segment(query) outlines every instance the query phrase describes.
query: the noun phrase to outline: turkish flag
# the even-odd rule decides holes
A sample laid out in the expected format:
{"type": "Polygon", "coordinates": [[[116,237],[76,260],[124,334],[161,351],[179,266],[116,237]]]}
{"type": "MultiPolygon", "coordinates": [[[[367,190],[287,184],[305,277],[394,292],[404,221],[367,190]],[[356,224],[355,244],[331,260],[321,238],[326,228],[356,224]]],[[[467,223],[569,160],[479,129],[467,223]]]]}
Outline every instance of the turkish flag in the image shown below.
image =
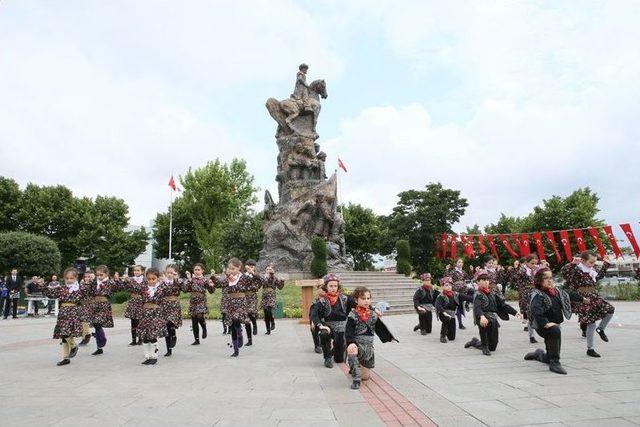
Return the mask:
{"type": "Polygon", "coordinates": [[[520,256],[524,256],[522,245],[522,241],[521,243],[519,234],[511,234],[512,239],[515,241],[518,248],[518,252],[520,253],[520,256]]]}
{"type": "Polygon", "coordinates": [[[445,259],[446,258],[447,250],[447,235],[446,233],[442,233],[441,238],[441,248],[442,252],[441,259],[445,259]]]}
{"type": "Polygon", "coordinates": [[[435,253],[436,259],[441,259],[441,239],[440,241],[439,236],[436,235],[435,238],[435,253]]]}
{"type": "Polygon", "coordinates": [[[588,231],[590,235],[594,241],[597,248],[597,250],[601,258],[604,258],[606,255],[606,251],[599,234],[599,232],[596,228],[592,227],[588,227],[588,231]]]}
{"type": "Polygon", "coordinates": [[[570,242],[569,235],[567,230],[563,230],[559,232],[560,237],[562,246],[563,246],[565,254],[567,261],[571,262],[573,258],[571,248],[570,242]]]}
{"type": "Polygon", "coordinates": [[[612,227],[609,225],[603,227],[604,230],[609,240],[616,257],[618,257],[622,256],[622,253],[619,247],[614,235],[613,236],[612,227]]]}
{"type": "Polygon", "coordinates": [[[338,160],[338,166],[343,170],[344,170],[345,173],[347,173],[347,169],[345,165],[339,157],[338,160]]]}
{"type": "Polygon", "coordinates": [[[547,238],[551,245],[558,263],[562,262],[562,259],[560,254],[558,250],[554,235],[552,231],[547,231],[546,234],[547,238]]]}
{"type": "Polygon", "coordinates": [[[450,250],[451,254],[450,257],[453,261],[457,258],[457,236],[456,234],[452,234],[451,236],[450,234],[450,241],[451,241],[450,246],[450,250]]]}
{"type": "Polygon", "coordinates": [[[173,176],[171,176],[168,184],[170,188],[174,191],[177,191],[177,187],[173,176]]]}
{"type": "Polygon", "coordinates": [[[630,224],[621,224],[620,226],[624,232],[628,239],[631,244],[637,259],[640,259],[640,248],[631,228],[630,224]]]}
{"type": "Polygon", "coordinates": [[[479,253],[482,254],[486,253],[487,251],[487,249],[485,245],[484,244],[484,235],[478,235],[478,241],[479,253]]]}
{"type": "Polygon", "coordinates": [[[496,260],[499,260],[499,255],[497,251],[497,249],[494,242],[494,236],[492,235],[487,235],[488,242],[492,253],[496,260]]]}
{"type": "Polygon", "coordinates": [[[461,235],[460,238],[463,245],[463,249],[465,253],[466,256],[470,259],[474,258],[475,255],[473,250],[471,237],[467,235],[461,235]]]}
{"type": "Polygon", "coordinates": [[[546,255],[544,251],[544,248],[542,240],[542,234],[539,232],[534,232],[533,234],[533,238],[536,246],[538,257],[541,261],[546,259],[546,255]]]}
{"type": "Polygon", "coordinates": [[[530,250],[530,246],[529,237],[527,233],[523,233],[520,240],[522,245],[521,248],[521,252],[522,256],[526,256],[530,255],[531,251],[530,250]]]}
{"type": "Polygon", "coordinates": [[[578,249],[582,252],[587,250],[587,249],[583,234],[581,229],[574,229],[573,232],[574,235],[576,240],[578,249]]]}
{"type": "Polygon", "coordinates": [[[508,240],[507,236],[503,234],[499,234],[499,238],[505,247],[508,253],[514,258],[519,258],[518,254],[515,251],[508,240]]]}

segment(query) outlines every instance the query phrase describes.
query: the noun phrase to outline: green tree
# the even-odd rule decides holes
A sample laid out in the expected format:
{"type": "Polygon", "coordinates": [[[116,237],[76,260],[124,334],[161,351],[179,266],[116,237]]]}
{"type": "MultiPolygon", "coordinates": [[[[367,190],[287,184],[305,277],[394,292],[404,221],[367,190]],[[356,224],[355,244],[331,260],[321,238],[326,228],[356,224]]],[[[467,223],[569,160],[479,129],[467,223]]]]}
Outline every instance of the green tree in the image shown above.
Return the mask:
{"type": "Polygon", "coordinates": [[[263,218],[262,214],[256,214],[251,212],[247,212],[239,215],[226,222],[221,235],[222,259],[227,260],[232,257],[237,257],[245,261],[249,259],[257,260],[263,245],[263,234],[262,230],[263,218]]]}
{"type": "Polygon", "coordinates": [[[23,232],[8,232],[6,233],[0,233],[0,272],[7,272],[12,268],[16,267],[20,269],[21,273],[26,276],[31,276],[36,275],[43,276],[55,274],[59,274],[61,266],[61,255],[54,241],[45,237],[23,232]]]}
{"type": "MultiPolygon", "coordinates": [[[[195,263],[199,263],[203,261],[203,255],[196,238],[195,229],[189,215],[189,210],[186,205],[186,200],[180,197],[173,201],[172,248],[172,258],[182,264],[183,268],[191,270],[195,263]]],[[[158,213],[154,222],[153,232],[154,246],[154,252],[157,257],[164,258],[168,254],[169,242],[169,212],[158,213]]]]}
{"type": "Polygon", "coordinates": [[[399,240],[396,244],[396,250],[397,254],[396,259],[397,264],[396,265],[397,272],[408,276],[411,274],[412,268],[410,260],[411,254],[410,245],[407,240],[399,240]]]}
{"type": "Polygon", "coordinates": [[[316,278],[320,278],[327,274],[328,270],[327,259],[328,253],[327,246],[325,240],[320,237],[314,237],[312,240],[312,247],[313,257],[311,265],[311,271],[312,275],[316,278]]]}
{"type": "Polygon", "coordinates": [[[439,183],[429,183],[424,190],[410,190],[402,192],[398,195],[399,200],[391,215],[381,218],[383,233],[383,237],[380,250],[382,254],[388,254],[392,252],[396,241],[404,239],[409,241],[411,249],[411,263],[414,269],[419,273],[426,271],[436,272],[442,270],[442,266],[435,260],[435,233],[450,232],[453,224],[457,223],[468,205],[467,200],[461,197],[459,191],[445,188],[439,183]]]}
{"type": "Polygon", "coordinates": [[[21,192],[17,182],[11,179],[0,176],[0,232],[5,231],[12,231],[18,229],[17,214],[18,213],[21,200],[21,192]]]}
{"type": "Polygon", "coordinates": [[[342,207],[342,212],[345,222],[345,232],[346,252],[353,258],[355,270],[361,271],[371,269],[373,259],[372,254],[379,252],[379,243],[382,236],[382,232],[379,219],[371,209],[355,204],[351,204],[342,207]]]}

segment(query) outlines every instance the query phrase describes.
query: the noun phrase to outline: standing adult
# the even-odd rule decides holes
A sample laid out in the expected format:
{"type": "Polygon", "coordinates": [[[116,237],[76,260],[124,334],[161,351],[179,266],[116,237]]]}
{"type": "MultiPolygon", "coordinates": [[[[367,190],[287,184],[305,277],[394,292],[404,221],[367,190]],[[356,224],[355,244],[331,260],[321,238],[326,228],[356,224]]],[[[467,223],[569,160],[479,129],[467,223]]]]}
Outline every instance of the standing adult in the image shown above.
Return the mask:
{"type": "Polygon", "coordinates": [[[4,308],[3,319],[7,319],[11,310],[13,319],[17,318],[17,308],[21,290],[23,285],[23,280],[18,274],[18,270],[14,267],[6,280],[6,285],[8,292],[8,300],[4,308]]]}

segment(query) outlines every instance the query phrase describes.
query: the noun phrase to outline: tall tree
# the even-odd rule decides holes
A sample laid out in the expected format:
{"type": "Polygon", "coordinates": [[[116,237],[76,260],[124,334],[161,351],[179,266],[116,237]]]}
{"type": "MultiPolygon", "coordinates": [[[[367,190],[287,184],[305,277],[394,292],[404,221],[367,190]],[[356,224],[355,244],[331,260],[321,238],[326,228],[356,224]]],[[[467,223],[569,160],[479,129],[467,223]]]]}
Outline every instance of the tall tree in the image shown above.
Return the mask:
{"type": "Polygon", "coordinates": [[[341,208],[345,223],[345,232],[346,252],[354,259],[354,268],[361,271],[371,269],[373,259],[372,255],[379,252],[379,245],[382,234],[379,218],[375,214],[372,209],[366,208],[358,204],[349,204],[341,208]]]}
{"type": "Polygon", "coordinates": [[[257,260],[260,251],[263,245],[263,232],[262,228],[263,222],[263,218],[262,214],[256,214],[252,212],[247,212],[239,215],[226,222],[222,228],[221,241],[222,250],[221,255],[223,260],[227,260],[232,257],[237,257],[245,261],[249,259],[257,260]]]}
{"type": "MultiPolygon", "coordinates": [[[[192,269],[194,263],[198,263],[203,261],[202,251],[199,246],[196,238],[195,229],[189,215],[189,210],[186,204],[186,200],[180,197],[173,201],[172,246],[172,258],[183,265],[187,269],[192,269]]],[[[154,252],[158,258],[162,258],[166,257],[168,253],[169,243],[169,227],[170,217],[168,212],[157,213],[153,228],[154,252]]]]}
{"type": "Polygon", "coordinates": [[[18,222],[16,217],[21,201],[21,192],[18,183],[12,179],[11,179],[0,176],[0,232],[5,231],[13,231],[18,229],[18,222]]]}

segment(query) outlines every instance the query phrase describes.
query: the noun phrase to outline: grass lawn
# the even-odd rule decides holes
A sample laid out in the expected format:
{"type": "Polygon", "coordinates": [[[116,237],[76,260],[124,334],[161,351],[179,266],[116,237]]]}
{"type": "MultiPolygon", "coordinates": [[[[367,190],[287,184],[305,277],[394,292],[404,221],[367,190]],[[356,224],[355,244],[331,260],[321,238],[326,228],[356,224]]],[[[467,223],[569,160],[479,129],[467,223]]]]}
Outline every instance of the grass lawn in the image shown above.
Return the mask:
{"type": "MultiPolygon", "coordinates": [[[[302,317],[300,305],[301,301],[301,288],[295,286],[293,281],[286,281],[283,289],[277,291],[277,300],[283,302],[284,312],[284,317],[294,318],[298,318],[302,317]]],[[[221,319],[220,306],[220,302],[222,293],[218,288],[214,294],[208,294],[208,302],[209,310],[208,319],[221,319]]],[[[189,318],[188,310],[190,294],[186,293],[181,293],[180,298],[183,318],[189,318]]],[[[112,308],[114,317],[123,317],[127,302],[120,304],[112,304],[112,308]]],[[[263,316],[261,310],[259,310],[259,316],[263,316]]]]}

